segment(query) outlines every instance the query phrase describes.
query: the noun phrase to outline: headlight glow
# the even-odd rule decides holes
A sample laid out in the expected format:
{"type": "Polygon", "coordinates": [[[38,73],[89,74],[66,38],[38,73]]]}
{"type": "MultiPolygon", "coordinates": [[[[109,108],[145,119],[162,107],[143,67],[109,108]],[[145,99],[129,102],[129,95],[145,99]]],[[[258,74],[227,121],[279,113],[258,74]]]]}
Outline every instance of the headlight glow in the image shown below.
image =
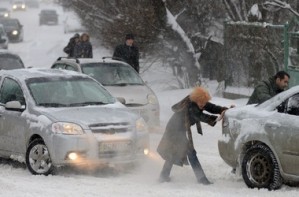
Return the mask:
{"type": "Polygon", "coordinates": [[[13,9],[17,9],[17,5],[13,5],[13,9]]]}
{"type": "Polygon", "coordinates": [[[8,17],[9,15],[10,14],[6,13],[5,12],[4,17],[8,17]]]}
{"type": "Polygon", "coordinates": [[[17,35],[18,33],[17,29],[16,31],[15,29],[12,33],[13,35],[17,35]]]}
{"type": "Polygon", "coordinates": [[[78,125],[73,123],[63,122],[57,122],[52,124],[52,132],[57,134],[74,135],[82,135],[84,133],[82,127],[78,125]]]}
{"type": "Polygon", "coordinates": [[[23,3],[22,5],[22,9],[25,9],[26,7],[23,3]]]}
{"type": "Polygon", "coordinates": [[[148,131],[148,127],[146,123],[143,118],[138,118],[140,119],[136,120],[136,131],[139,132],[147,132],[148,131]]]}
{"type": "Polygon", "coordinates": [[[158,101],[155,95],[151,94],[150,93],[147,97],[148,101],[148,103],[153,104],[157,104],[158,102],[158,101]]]}

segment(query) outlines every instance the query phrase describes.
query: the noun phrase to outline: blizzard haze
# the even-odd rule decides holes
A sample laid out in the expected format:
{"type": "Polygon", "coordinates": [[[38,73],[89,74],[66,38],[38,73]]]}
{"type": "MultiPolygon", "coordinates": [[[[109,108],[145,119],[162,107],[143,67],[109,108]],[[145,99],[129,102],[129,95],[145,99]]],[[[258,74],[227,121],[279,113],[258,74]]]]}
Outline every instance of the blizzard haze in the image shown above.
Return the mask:
{"type": "MultiPolygon", "coordinates": [[[[174,82],[172,71],[162,68],[157,65],[142,74],[142,78],[150,85],[157,95],[160,103],[161,117],[161,127],[150,133],[151,152],[149,157],[133,169],[128,171],[115,170],[114,168],[90,172],[80,172],[68,169],[61,170],[58,175],[40,176],[34,176],[22,165],[12,162],[1,161],[0,166],[0,196],[7,197],[54,197],[64,197],[123,196],[138,197],[145,196],[156,197],[160,196],[167,197],[196,196],[213,197],[249,196],[278,197],[285,196],[292,197],[299,196],[299,188],[283,185],[281,189],[276,191],[269,191],[265,189],[248,189],[240,175],[231,174],[231,169],[219,156],[217,143],[221,136],[221,126],[219,122],[214,128],[202,123],[203,137],[198,134],[192,126],[194,142],[198,157],[208,178],[214,184],[206,186],[197,183],[191,167],[187,166],[181,167],[174,166],[171,175],[172,182],[159,184],[158,179],[160,171],[164,162],[156,152],[156,148],[162,136],[166,123],[172,114],[171,106],[189,94],[192,89],[173,90],[174,82]]],[[[24,27],[24,43],[9,43],[9,50],[20,55],[24,62],[26,67],[49,68],[58,57],[67,55],[62,50],[73,33],[64,34],[63,21],[65,14],[62,8],[56,5],[44,3],[38,9],[30,8],[25,11],[11,12],[12,17],[19,19],[24,27]],[[59,26],[39,26],[38,15],[42,8],[55,8],[59,15],[59,26]]],[[[211,101],[216,104],[226,106],[234,104],[238,107],[246,104],[247,99],[231,100],[215,97],[211,101]]],[[[91,37],[91,41],[94,49],[93,53],[96,58],[104,56],[111,56],[112,52],[104,48],[91,37]]],[[[213,96],[216,91],[217,82],[211,81],[204,84],[213,96]]],[[[0,0],[0,7],[9,5],[6,1],[0,0]]]]}

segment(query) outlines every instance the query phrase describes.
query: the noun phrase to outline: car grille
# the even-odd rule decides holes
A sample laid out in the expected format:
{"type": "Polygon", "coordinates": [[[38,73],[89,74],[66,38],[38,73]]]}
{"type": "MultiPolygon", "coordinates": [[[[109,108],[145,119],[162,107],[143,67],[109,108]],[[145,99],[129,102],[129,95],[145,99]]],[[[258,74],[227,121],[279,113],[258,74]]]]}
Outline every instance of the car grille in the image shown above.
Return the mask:
{"type": "Polygon", "coordinates": [[[118,133],[122,133],[126,132],[130,130],[130,124],[127,122],[122,122],[118,123],[104,123],[89,125],[90,130],[91,128],[92,133],[110,134],[110,135],[118,133]]]}

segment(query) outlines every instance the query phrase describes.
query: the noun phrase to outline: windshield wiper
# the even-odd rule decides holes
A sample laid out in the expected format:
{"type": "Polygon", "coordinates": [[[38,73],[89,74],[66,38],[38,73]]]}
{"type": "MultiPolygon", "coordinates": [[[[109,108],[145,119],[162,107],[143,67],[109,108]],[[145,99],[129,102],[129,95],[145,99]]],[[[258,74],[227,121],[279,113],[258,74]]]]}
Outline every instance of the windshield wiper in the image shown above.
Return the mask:
{"type": "Polygon", "coordinates": [[[68,106],[81,106],[96,105],[104,105],[109,103],[99,102],[84,102],[80,103],[73,103],[68,106]]]}
{"type": "Polygon", "coordinates": [[[37,105],[41,106],[48,107],[66,107],[69,105],[58,103],[40,103],[37,105]]]}

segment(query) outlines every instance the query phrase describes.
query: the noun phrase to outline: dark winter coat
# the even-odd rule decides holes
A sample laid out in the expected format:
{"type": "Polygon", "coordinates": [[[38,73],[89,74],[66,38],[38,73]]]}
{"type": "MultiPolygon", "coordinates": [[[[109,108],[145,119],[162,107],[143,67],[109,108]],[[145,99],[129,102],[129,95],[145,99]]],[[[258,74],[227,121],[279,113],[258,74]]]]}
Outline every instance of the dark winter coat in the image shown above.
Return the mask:
{"type": "Polygon", "coordinates": [[[129,46],[126,44],[121,44],[123,45],[118,45],[115,49],[113,56],[116,60],[118,58],[123,61],[124,61],[130,65],[139,73],[139,51],[137,47],[133,45],[134,46],[129,46]]]}
{"type": "Polygon", "coordinates": [[[271,98],[277,94],[283,91],[284,90],[279,89],[277,85],[276,84],[275,79],[274,77],[270,77],[268,80],[260,82],[255,88],[252,94],[249,99],[247,104],[259,104],[271,98]]]}
{"type": "Polygon", "coordinates": [[[66,47],[64,47],[63,51],[68,54],[68,57],[74,57],[74,48],[76,44],[75,37],[72,37],[69,41],[66,47]]]}
{"type": "Polygon", "coordinates": [[[74,50],[74,56],[77,58],[92,58],[93,56],[92,46],[90,42],[88,41],[82,42],[84,41],[81,41],[75,45],[74,50]]]}
{"type": "Polygon", "coordinates": [[[187,159],[187,150],[194,149],[190,127],[196,123],[198,133],[202,134],[200,122],[206,123],[212,126],[214,126],[216,123],[217,116],[204,113],[203,110],[204,110],[214,114],[220,114],[228,108],[222,107],[208,102],[202,111],[202,109],[199,108],[196,103],[190,101],[189,96],[180,102],[174,105],[171,109],[175,112],[170,119],[167,124],[165,132],[158,146],[157,151],[163,159],[171,162],[176,165],[183,166],[183,164],[188,164],[187,159]],[[191,136],[187,138],[190,134],[191,136]]]}

